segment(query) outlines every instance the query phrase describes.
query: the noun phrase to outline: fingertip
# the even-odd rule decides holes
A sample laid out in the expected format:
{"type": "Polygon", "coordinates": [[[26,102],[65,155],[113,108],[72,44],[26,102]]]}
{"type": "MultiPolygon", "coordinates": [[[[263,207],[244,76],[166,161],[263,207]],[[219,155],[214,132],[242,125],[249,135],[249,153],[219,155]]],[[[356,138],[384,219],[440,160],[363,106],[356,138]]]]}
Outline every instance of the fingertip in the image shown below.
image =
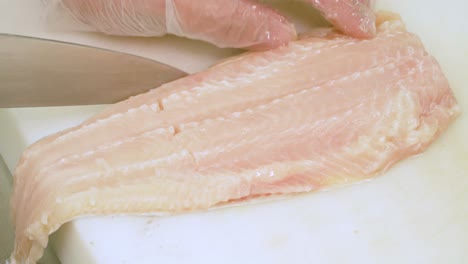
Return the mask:
{"type": "Polygon", "coordinates": [[[294,25],[288,19],[272,8],[254,1],[246,0],[241,0],[237,2],[242,7],[237,9],[242,11],[242,15],[240,16],[243,21],[239,23],[234,23],[233,27],[237,27],[240,28],[239,47],[250,50],[269,50],[284,45],[297,38],[297,33],[294,25]]]}
{"type": "Polygon", "coordinates": [[[249,50],[256,51],[268,50],[276,48],[285,45],[290,42],[297,39],[297,33],[294,25],[288,21],[284,19],[285,20],[270,20],[271,25],[268,30],[263,33],[263,36],[259,36],[255,42],[257,42],[244,48],[249,50]]]}
{"type": "Polygon", "coordinates": [[[340,1],[330,0],[309,0],[309,2],[321,12],[324,17],[338,29],[347,35],[358,38],[370,38],[376,35],[376,24],[375,26],[376,19],[373,10],[374,0],[344,0],[340,1]]]}
{"type": "Polygon", "coordinates": [[[350,34],[353,35],[353,34],[357,37],[367,38],[375,36],[376,32],[376,17],[371,7],[373,2],[369,2],[369,4],[362,4],[358,6],[354,12],[358,18],[358,26],[354,32],[352,27],[351,30],[350,34]]]}
{"type": "Polygon", "coordinates": [[[370,38],[375,36],[376,32],[375,19],[375,15],[372,9],[366,4],[362,2],[358,2],[349,9],[341,9],[337,16],[335,21],[331,21],[334,25],[344,33],[353,37],[360,38],[370,38]]]}

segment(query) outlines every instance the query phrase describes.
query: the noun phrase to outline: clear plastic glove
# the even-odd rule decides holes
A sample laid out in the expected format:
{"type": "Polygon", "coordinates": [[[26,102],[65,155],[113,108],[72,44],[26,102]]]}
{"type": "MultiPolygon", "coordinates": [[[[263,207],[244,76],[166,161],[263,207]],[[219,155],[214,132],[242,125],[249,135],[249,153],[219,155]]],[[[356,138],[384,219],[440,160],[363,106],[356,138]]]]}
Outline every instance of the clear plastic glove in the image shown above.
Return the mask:
{"type": "MultiPolygon", "coordinates": [[[[274,48],[296,38],[296,32],[294,26],[283,16],[271,8],[253,0],[100,0],[47,0],[51,3],[60,5],[78,20],[95,30],[111,35],[134,36],[162,36],[168,33],[176,35],[210,42],[219,47],[225,47],[244,48],[257,50],[274,48]]],[[[375,18],[371,5],[372,0],[304,0],[320,11],[326,19],[343,32],[355,37],[363,38],[372,37],[375,33],[375,18]]]]}

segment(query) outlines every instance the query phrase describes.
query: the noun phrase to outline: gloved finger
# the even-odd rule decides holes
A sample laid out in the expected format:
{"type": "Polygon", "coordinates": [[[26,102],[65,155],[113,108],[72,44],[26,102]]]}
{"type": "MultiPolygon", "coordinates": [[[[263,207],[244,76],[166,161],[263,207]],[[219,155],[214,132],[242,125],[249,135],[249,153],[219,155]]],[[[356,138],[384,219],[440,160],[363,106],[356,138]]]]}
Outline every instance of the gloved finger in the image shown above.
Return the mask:
{"type": "Polygon", "coordinates": [[[205,40],[215,44],[220,47],[231,47],[255,49],[268,49],[273,48],[288,42],[296,37],[296,32],[294,26],[284,17],[271,8],[251,0],[204,0],[203,2],[190,0],[173,0],[168,2],[173,3],[172,13],[170,8],[166,6],[167,21],[174,19],[175,27],[179,26],[180,30],[173,28],[172,22],[168,24],[168,31],[178,35],[184,35],[193,38],[205,40]]]}
{"type": "Polygon", "coordinates": [[[145,36],[159,36],[169,33],[190,38],[208,41],[220,47],[228,47],[258,49],[269,49],[288,42],[296,37],[295,27],[281,15],[272,9],[252,0],[206,0],[202,1],[184,0],[55,0],[60,2],[75,18],[98,31],[114,35],[145,36]]]}
{"type": "Polygon", "coordinates": [[[324,17],[337,28],[343,32],[351,36],[361,38],[368,38],[374,36],[376,32],[375,23],[375,15],[373,11],[373,0],[306,0],[321,12],[324,17]]]}

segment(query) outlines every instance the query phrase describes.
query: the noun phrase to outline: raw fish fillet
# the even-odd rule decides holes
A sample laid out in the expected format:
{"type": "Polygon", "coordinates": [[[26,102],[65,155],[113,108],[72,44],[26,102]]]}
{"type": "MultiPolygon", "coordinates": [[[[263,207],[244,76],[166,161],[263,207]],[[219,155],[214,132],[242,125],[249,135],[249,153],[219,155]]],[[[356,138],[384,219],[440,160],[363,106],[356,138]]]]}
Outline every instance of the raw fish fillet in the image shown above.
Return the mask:
{"type": "Polygon", "coordinates": [[[140,214],[173,213],[205,209],[259,196],[314,191],[326,186],[357,181],[375,176],[385,171],[398,161],[422,152],[447,128],[460,111],[449,85],[437,61],[426,52],[418,37],[407,32],[397,16],[379,15],[376,38],[369,40],[353,39],[329,29],[316,30],[299,40],[271,51],[247,53],[227,60],[204,71],[173,82],[116,104],[79,125],[38,141],[25,151],[15,173],[12,211],[16,226],[16,245],[12,257],[13,263],[34,263],[39,259],[48,242],[48,236],[66,222],[85,215],[140,214]]]}

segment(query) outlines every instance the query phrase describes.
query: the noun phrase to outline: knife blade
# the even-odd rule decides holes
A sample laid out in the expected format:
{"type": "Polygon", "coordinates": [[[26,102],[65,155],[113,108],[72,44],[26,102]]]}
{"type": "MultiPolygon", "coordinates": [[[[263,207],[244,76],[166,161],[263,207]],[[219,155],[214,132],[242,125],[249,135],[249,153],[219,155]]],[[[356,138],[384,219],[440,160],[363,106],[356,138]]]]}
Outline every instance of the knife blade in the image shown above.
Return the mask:
{"type": "Polygon", "coordinates": [[[38,38],[0,33],[0,108],[19,107],[54,106],[77,105],[106,104],[116,103],[131,96],[145,92],[160,85],[177,79],[187,75],[185,72],[165,64],[152,60],[128,54],[88,46],[38,38]]]}

